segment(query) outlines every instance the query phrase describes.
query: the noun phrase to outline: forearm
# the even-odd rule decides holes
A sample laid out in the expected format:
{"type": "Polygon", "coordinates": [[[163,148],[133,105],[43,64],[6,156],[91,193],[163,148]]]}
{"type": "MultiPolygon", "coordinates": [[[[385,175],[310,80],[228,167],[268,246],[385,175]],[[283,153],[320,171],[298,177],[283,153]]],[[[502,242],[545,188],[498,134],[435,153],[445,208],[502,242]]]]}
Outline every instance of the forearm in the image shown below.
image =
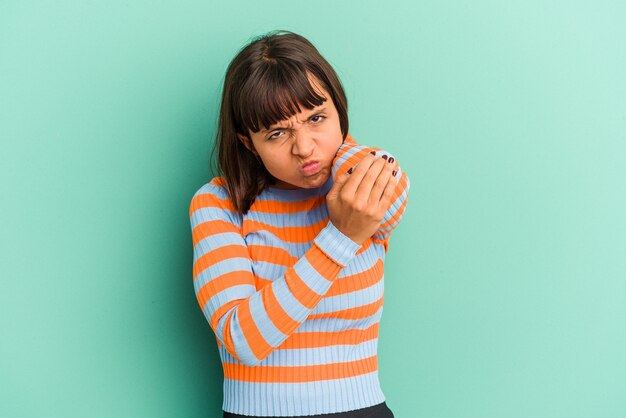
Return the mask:
{"type": "Polygon", "coordinates": [[[360,246],[344,235],[330,222],[322,229],[307,252],[281,276],[259,290],[249,285],[251,272],[233,272],[213,278],[197,290],[198,301],[214,330],[219,342],[236,358],[244,364],[252,366],[257,365],[293,333],[306,319],[328,291],[341,270],[354,258],[360,246]],[[234,287],[225,292],[219,291],[231,285],[236,274],[248,276],[242,279],[239,298],[233,299],[234,287]],[[219,306],[214,310],[209,308],[219,306]]]}

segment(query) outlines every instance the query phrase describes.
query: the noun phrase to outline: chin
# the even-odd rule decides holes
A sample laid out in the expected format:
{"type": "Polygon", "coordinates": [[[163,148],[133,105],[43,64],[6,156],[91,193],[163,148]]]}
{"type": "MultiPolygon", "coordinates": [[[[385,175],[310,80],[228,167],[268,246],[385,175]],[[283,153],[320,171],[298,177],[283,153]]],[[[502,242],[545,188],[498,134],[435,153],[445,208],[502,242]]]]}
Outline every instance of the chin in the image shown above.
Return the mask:
{"type": "Polygon", "coordinates": [[[323,169],[319,174],[314,181],[311,182],[309,186],[304,186],[307,188],[315,188],[323,186],[328,180],[330,176],[327,169],[323,169]]]}
{"type": "Polygon", "coordinates": [[[329,169],[323,169],[316,175],[311,176],[308,178],[304,178],[300,183],[292,182],[288,183],[285,181],[284,180],[273,185],[282,188],[294,189],[299,188],[304,188],[308,189],[321,187],[329,180],[330,174],[329,169]],[[290,187],[286,187],[287,183],[290,187]]]}

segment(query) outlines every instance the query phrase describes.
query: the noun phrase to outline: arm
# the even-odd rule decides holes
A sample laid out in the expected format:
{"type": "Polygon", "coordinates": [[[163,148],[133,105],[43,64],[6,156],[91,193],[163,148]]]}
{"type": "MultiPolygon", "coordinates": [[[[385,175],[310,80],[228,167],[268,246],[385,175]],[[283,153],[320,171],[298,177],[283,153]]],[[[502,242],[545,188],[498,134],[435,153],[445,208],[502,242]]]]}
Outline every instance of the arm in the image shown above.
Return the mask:
{"type": "MultiPolygon", "coordinates": [[[[392,204],[385,214],[378,230],[373,236],[376,240],[383,241],[386,251],[388,244],[388,239],[391,233],[399,224],[403,216],[408,200],[408,195],[410,188],[410,181],[406,173],[398,165],[397,184],[392,199],[392,204]]],[[[348,135],[336,154],[332,170],[332,176],[334,180],[340,174],[347,172],[350,168],[355,166],[369,151],[375,151],[377,156],[386,155],[395,159],[396,157],[387,151],[379,148],[366,146],[359,144],[349,135],[348,135]]]]}
{"type": "Polygon", "coordinates": [[[327,292],[340,272],[355,256],[361,246],[344,235],[329,221],[316,237],[310,249],[278,278],[257,291],[247,246],[241,234],[240,223],[224,188],[214,180],[200,188],[192,198],[189,210],[193,245],[193,280],[196,297],[203,312],[218,340],[239,361],[250,366],[256,366],[294,332],[309,315],[327,292]]]}

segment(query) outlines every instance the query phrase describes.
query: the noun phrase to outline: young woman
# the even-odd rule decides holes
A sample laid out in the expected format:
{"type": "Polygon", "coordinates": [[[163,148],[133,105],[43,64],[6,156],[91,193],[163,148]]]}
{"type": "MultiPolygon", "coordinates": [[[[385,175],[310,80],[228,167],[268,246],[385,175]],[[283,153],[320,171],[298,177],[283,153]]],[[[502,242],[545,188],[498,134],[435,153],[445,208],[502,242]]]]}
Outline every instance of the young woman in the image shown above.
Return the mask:
{"type": "Polygon", "coordinates": [[[238,53],[226,71],[217,136],[219,170],[221,174],[200,187],[191,200],[190,211],[193,245],[193,281],[198,303],[215,334],[224,372],[223,417],[393,418],[379,383],[377,353],[379,326],[383,308],[384,264],[390,234],[400,222],[408,200],[409,180],[390,152],[358,144],[349,134],[346,95],[333,68],[307,39],[290,31],[274,31],[253,40],[238,53]]]}

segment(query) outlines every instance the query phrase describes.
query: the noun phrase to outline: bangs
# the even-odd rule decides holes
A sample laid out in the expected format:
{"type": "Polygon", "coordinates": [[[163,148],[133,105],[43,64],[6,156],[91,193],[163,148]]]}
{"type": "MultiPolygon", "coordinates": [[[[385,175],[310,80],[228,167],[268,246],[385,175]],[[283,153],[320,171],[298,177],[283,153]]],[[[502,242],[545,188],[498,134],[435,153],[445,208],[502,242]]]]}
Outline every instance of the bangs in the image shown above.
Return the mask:
{"type": "MultiPolygon", "coordinates": [[[[296,64],[282,61],[277,65],[270,65],[266,67],[258,68],[259,72],[258,77],[253,75],[243,87],[240,93],[237,107],[238,115],[233,115],[244,129],[246,136],[249,130],[255,133],[263,129],[267,130],[271,126],[281,121],[285,120],[302,111],[300,105],[310,110],[323,103],[328,99],[315,91],[307,76],[305,69],[299,68],[296,64]]],[[[317,79],[318,84],[322,85],[321,81],[317,79]]]]}

